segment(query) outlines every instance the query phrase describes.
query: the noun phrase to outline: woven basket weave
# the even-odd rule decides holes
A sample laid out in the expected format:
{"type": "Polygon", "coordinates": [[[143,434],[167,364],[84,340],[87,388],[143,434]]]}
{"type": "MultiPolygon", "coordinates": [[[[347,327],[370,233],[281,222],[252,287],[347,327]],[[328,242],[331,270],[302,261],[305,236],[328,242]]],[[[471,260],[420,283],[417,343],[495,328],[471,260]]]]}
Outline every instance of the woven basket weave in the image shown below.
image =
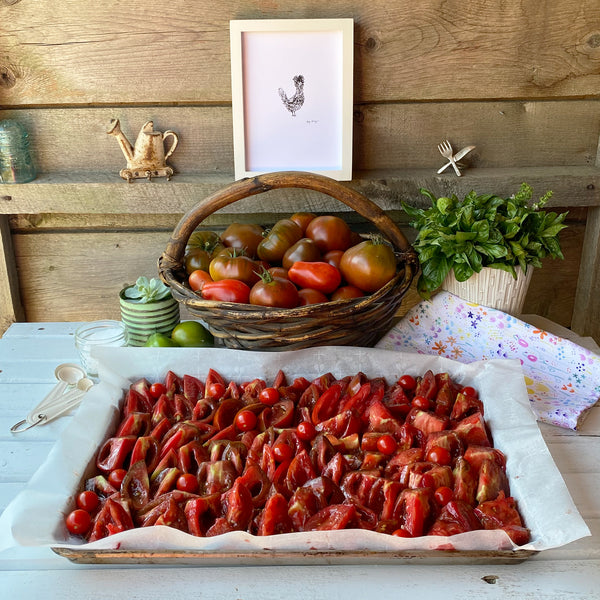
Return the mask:
{"type": "Polygon", "coordinates": [[[325,176],[302,172],[277,172],[237,181],[206,198],[182,217],[158,262],[159,276],[170,287],[173,295],[194,317],[204,321],[213,335],[228,348],[255,350],[295,349],[326,345],[373,346],[390,327],[393,318],[418,269],[416,254],[398,227],[380,208],[361,194],[325,176]],[[192,233],[204,219],[225,206],[254,195],[278,188],[302,188],[324,193],[342,202],[372,223],[394,247],[398,263],[397,273],[393,279],[373,294],[359,299],[341,300],[289,309],[284,309],[206,300],[189,288],[183,263],[186,245],[192,233]]]}

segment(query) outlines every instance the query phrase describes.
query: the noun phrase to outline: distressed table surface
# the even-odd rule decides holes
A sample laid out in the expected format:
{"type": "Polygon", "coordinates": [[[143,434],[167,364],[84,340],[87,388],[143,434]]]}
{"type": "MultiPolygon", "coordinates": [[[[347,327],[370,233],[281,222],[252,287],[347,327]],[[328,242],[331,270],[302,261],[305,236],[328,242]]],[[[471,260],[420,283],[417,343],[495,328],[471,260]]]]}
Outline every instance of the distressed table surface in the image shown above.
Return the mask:
{"type": "MultiPolygon", "coordinates": [[[[152,598],[194,598],[259,600],[279,599],[363,598],[375,594],[382,598],[412,597],[416,593],[422,600],[437,598],[452,599],[499,598],[600,599],[600,408],[595,407],[578,433],[541,424],[542,433],[581,514],[593,535],[560,548],[543,552],[519,564],[436,565],[418,564],[389,565],[247,566],[208,567],[124,566],[76,565],[47,549],[21,548],[0,552],[0,577],[4,597],[17,598],[152,598]]],[[[53,386],[55,365],[77,361],[73,340],[76,323],[20,323],[11,326],[0,341],[0,512],[5,508],[38,468],[70,418],[66,417],[18,435],[11,434],[10,427],[25,416],[53,386]]]]}

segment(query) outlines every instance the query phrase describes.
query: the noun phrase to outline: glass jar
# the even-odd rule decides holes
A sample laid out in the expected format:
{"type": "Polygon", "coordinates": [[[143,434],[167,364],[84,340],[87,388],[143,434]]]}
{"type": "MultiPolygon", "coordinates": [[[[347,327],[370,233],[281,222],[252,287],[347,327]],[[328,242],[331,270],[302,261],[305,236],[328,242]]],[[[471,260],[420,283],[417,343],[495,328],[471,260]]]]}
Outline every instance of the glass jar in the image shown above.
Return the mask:
{"type": "Polygon", "coordinates": [[[121,321],[109,320],[105,320],[82,324],[75,332],[75,345],[79,353],[81,363],[88,376],[93,377],[97,377],[98,373],[98,362],[91,354],[92,348],[98,346],[107,346],[118,347],[127,346],[127,332],[125,326],[121,321]]]}
{"type": "Polygon", "coordinates": [[[26,183],[36,178],[36,170],[31,158],[29,147],[29,136],[25,129],[17,122],[13,120],[4,120],[0,122],[0,183],[12,184],[13,183],[26,183]]]}

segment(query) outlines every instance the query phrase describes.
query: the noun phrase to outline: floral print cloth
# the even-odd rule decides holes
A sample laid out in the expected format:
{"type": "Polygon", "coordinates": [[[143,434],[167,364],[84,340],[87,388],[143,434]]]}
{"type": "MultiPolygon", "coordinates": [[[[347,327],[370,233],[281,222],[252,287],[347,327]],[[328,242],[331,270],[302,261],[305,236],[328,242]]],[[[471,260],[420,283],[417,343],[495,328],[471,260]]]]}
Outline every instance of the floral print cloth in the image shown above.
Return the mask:
{"type": "Polygon", "coordinates": [[[440,292],[430,301],[423,301],[411,309],[380,341],[376,346],[386,349],[439,355],[465,363],[485,359],[507,358],[520,360],[532,408],[540,421],[571,429],[577,429],[587,412],[600,399],[600,356],[568,340],[524,322],[515,317],[498,310],[467,302],[449,292],[440,292]]]}

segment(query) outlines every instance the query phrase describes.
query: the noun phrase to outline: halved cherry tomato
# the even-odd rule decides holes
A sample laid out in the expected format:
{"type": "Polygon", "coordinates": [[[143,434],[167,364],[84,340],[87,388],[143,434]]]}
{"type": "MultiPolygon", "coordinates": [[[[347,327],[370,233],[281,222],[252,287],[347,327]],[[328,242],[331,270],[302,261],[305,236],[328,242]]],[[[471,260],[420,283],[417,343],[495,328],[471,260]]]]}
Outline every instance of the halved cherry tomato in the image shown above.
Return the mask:
{"type": "Polygon", "coordinates": [[[84,535],[89,531],[92,522],[90,513],[82,509],[74,509],[66,518],[65,523],[69,532],[75,535],[84,535]]]}
{"type": "Polygon", "coordinates": [[[152,384],[151,383],[149,390],[150,395],[155,399],[157,399],[163,394],[167,392],[166,388],[164,384],[160,382],[156,382],[152,384]]]}
{"type": "Polygon", "coordinates": [[[333,292],[341,284],[341,275],[339,270],[335,267],[325,262],[313,262],[297,261],[288,271],[288,275],[290,280],[302,288],[310,288],[318,290],[325,294],[333,292]]]}
{"type": "Polygon", "coordinates": [[[309,238],[302,238],[288,248],[282,258],[282,266],[288,270],[295,262],[300,261],[312,262],[322,260],[321,253],[315,241],[309,238]]]}
{"type": "Polygon", "coordinates": [[[259,245],[257,249],[257,256],[261,259],[271,263],[275,263],[281,261],[287,249],[291,247],[296,242],[301,239],[303,235],[302,228],[296,223],[290,219],[280,219],[273,227],[259,245]]]}
{"type": "Polygon", "coordinates": [[[202,297],[208,300],[212,300],[237,303],[249,303],[250,287],[242,281],[233,279],[223,279],[218,281],[210,282],[205,283],[202,292],[202,297]]]}
{"type": "Polygon", "coordinates": [[[176,488],[181,491],[193,493],[197,492],[199,488],[199,484],[198,479],[194,474],[190,473],[182,473],[178,478],[176,484],[176,488]]]}
{"type": "Polygon", "coordinates": [[[308,288],[303,288],[298,291],[299,299],[299,305],[303,306],[311,304],[317,304],[327,302],[330,300],[324,293],[314,289],[308,288]]]}
{"type": "Polygon", "coordinates": [[[274,387],[268,387],[264,389],[259,393],[259,398],[260,402],[268,406],[271,406],[277,403],[280,399],[280,394],[278,390],[274,387]]]}
{"type": "Polygon", "coordinates": [[[190,287],[193,291],[201,291],[205,284],[205,283],[214,281],[209,273],[206,270],[198,269],[191,272],[188,278],[188,282],[190,287]]]}
{"type": "Polygon", "coordinates": [[[221,240],[226,247],[244,248],[248,256],[252,257],[256,257],[257,248],[263,239],[264,233],[264,229],[260,226],[256,224],[249,224],[231,223],[221,235],[221,240]]]}
{"type": "Polygon", "coordinates": [[[396,258],[392,247],[379,235],[372,239],[366,240],[346,250],[340,264],[340,270],[344,278],[348,283],[368,292],[375,292],[391,280],[396,275],[396,258]]]}
{"type": "Polygon", "coordinates": [[[352,233],[350,228],[346,222],[341,218],[333,215],[323,215],[312,219],[308,225],[306,231],[306,236],[314,240],[323,254],[333,250],[346,250],[351,246],[352,233]]]}
{"type": "Polygon", "coordinates": [[[249,300],[250,304],[272,307],[285,308],[295,308],[299,303],[298,291],[295,285],[288,279],[273,277],[268,271],[264,271],[260,276],[260,280],[254,284],[250,291],[249,300]]]}
{"type": "Polygon", "coordinates": [[[101,501],[95,491],[90,490],[86,490],[81,492],[77,495],[76,500],[77,507],[86,511],[90,513],[94,512],[98,507],[101,501]]]}
{"type": "Polygon", "coordinates": [[[396,450],[398,445],[394,437],[388,434],[384,434],[378,438],[377,443],[377,449],[383,454],[389,455],[393,454],[396,450]]]}
{"type": "Polygon", "coordinates": [[[251,287],[259,280],[258,272],[259,268],[256,262],[251,258],[243,253],[243,250],[236,248],[231,248],[217,256],[210,262],[209,271],[210,275],[214,281],[229,279],[239,280],[251,287]]]}

